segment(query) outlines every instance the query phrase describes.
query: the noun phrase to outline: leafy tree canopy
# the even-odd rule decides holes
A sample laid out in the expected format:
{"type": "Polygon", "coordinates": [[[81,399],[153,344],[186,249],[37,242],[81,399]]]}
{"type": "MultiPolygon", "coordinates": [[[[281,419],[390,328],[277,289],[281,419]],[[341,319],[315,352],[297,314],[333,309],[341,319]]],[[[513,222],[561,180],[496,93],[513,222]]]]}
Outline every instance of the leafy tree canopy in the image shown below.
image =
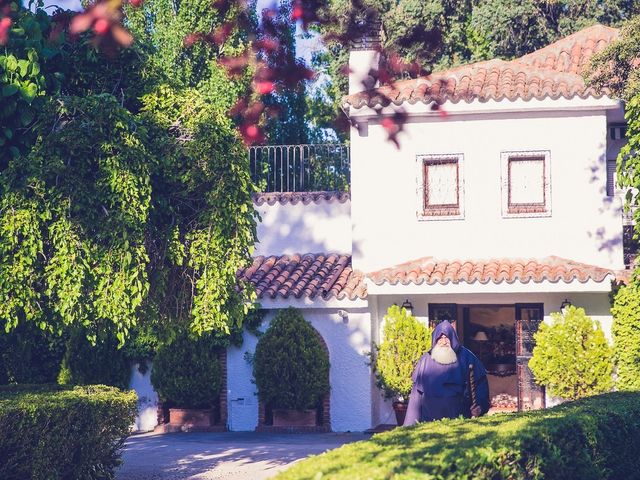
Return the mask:
{"type": "MultiPolygon", "coordinates": [[[[0,54],[1,137],[9,148],[2,148],[0,181],[0,318],[7,332],[26,322],[57,333],[73,325],[115,331],[121,343],[140,322],[157,326],[169,338],[173,330],[189,330],[198,334],[208,332],[223,339],[238,329],[252,295],[248,285],[237,286],[235,272],[248,261],[255,239],[255,217],[250,196],[252,190],[246,153],[232,123],[225,114],[242,90],[243,81],[229,82],[215,58],[220,53],[209,47],[183,44],[182,37],[216,20],[216,11],[198,0],[176,3],[148,0],[143,15],[126,17],[139,38],[132,48],[104,55],[85,36],[70,41],[67,31],[69,13],[57,11],[52,17],[38,8],[35,13],[13,4],[18,11],[8,42],[0,54]]],[[[239,48],[246,40],[239,34],[230,37],[228,48],[239,48]]]]}

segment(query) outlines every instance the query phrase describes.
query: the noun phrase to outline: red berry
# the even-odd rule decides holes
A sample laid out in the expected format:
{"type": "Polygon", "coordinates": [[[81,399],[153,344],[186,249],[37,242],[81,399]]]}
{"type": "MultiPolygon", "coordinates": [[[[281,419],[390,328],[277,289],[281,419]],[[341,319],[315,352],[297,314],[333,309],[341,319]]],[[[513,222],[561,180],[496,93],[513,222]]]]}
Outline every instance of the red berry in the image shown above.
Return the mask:
{"type": "Polygon", "coordinates": [[[133,7],[137,8],[141,6],[143,2],[143,0],[129,0],[129,2],[133,7]]]}
{"type": "Polygon", "coordinates": [[[251,125],[246,128],[246,136],[251,139],[256,139],[259,135],[259,130],[257,126],[255,125],[251,125]]]}
{"type": "Polygon", "coordinates": [[[303,16],[303,11],[302,7],[298,6],[297,6],[293,8],[291,16],[292,20],[297,20],[302,18],[303,16]]]}
{"type": "Polygon", "coordinates": [[[110,26],[109,22],[105,19],[104,18],[100,18],[94,23],[93,28],[96,34],[100,35],[104,35],[110,30],[110,26]]]}
{"type": "Polygon", "coordinates": [[[391,131],[396,129],[396,124],[394,120],[392,118],[386,117],[381,120],[381,124],[387,131],[391,131]]]}
{"type": "Polygon", "coordinates": [[[256,91],[260,94],[263,95],[271,93],[275,89],[275,85],[274,82],[268,81],[256,81],[255,84],[256,91]]]}

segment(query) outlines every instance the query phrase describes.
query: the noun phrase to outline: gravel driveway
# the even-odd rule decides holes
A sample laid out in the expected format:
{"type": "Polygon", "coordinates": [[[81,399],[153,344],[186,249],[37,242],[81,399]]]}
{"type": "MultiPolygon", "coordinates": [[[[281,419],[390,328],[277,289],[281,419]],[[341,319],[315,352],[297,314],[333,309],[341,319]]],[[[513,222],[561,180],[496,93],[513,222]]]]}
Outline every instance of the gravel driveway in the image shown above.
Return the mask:
{"type": "Polygon", "coordinates": [[[270,478],[297,461],[313,454],[318,454],[351,442],[367,439],[371,436],[362,433],[322,434],[270,434],[229,432],[227,433],[180,433],[157,435],[148,434],[132,436],[127,441],[123,455],[124,463],[118,471],[117,480],[166,479],[217,479],[258,480],[270,478]]]}

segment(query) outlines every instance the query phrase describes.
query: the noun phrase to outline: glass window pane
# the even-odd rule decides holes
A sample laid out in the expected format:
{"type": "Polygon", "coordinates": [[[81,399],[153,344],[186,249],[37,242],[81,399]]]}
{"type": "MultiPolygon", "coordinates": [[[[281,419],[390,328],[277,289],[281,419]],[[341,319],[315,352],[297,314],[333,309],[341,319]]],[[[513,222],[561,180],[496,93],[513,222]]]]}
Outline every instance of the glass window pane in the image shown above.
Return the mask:
{"type": "Polygon", "coordinates": [[[510,204],[544,204],[544,189],[545,185],[544,174],[544,159],[509,159],[510,198],[510,204]]]}
{"type": "Polygon", "coordinates": [[[458,187],[457,164],[453,162],[448,163],[436,164],[429,164],[427,167],[427,186],[428,206],[439,205],[457,205],[458,201],[458,187]]]}

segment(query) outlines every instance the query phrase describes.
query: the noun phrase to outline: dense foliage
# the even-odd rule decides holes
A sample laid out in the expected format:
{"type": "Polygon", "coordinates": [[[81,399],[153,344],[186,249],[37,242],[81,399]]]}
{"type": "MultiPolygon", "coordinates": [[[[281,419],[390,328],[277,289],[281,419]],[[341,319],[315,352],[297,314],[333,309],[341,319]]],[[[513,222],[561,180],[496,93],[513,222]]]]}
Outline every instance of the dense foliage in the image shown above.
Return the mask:
{"type": "MultiPolygon", "coordinates": [[[[640,181],[640,70],[637,63],[640,56],[640,16],[636,16],[625,24],[621,33],[621,38],[595,57],[588,80],[595,87],[608,89],[615,95],[625,100],[626,137],[628,142],[621,150],[617,160],[617,185],[627,191],[625,208],[634,208],[633,213],[635,219],[634,238],[637,242],[640,231],[640,209],[635,208],[640,204],[638,193],[640,181]]],[[[636,265],[636,273],[627,287],[622,287],[614,298],[612,313],[614,317],[612,329],[617,376],[617,388],[625,390],[636,390],[640,388],[640,296],[636,265]]]]}
{"type": "Polygon", "coordinates": [[[159,348],[158,352],[154,360],[151,376],[151,381],[161,400],[172,406],[183,408],[212,408],[220,392],[222,385],[221,368],[218,356],[218,349],[212,339],[205,336],[195,339],[184,336],[178,336],[174,341],[159,348]]]}
{"type": "Polygon", "coordinates": [[[83,385],[100,384],[117,387],[123,389],[128,389],[131,376],[131,362],[124,349],[118,349],[118,341],[113,333],[100,332],[93,344],[87,340],[88,332],[83,329],[75,329],[70,332],[66,345],[66,350],[60,366],[60,371],[57,378],[58,383],[65,385],[83,385]]]}
{"type": "Polygon", "coordinates": [[[19,326],[10,333],[0,332],[0,385],[9,384],[16,384],[55,383],[60,369],[60,365],[66,349],[65,337],[42,330],[35,325],[26,323],[19,326]]]}
{"type": "Polygon", "coordinates": [[[367,441],[354,443],[297,464],[276,478],[287,480],[325,477],[354,480],[395,478],[400,479],[428,478],[435,480],[500,479],[522,480],[577,479],[589,480],[635,478],[640,468],[640,396],[636,393],[611,393],[561,405],[555,408],[508,415],[498,415],[469,420],[446,420],[418,425],[410,428],[401,428],[377,435],[367,441]]]}
{"type": "Polygon", "coordinates": [[[616,387],[620,390],[640,390],[640,292],[636,285],[621,287],[614,299],[612,310],[613,319],[612,330],[614,345],[614,355],[617,376],[616,381],[616,387]]]}
{"type": "MultiPolygon", "coordinates": [[[[142,320],[161,341],[171,340],[174,331],[212,332],[222,339],[239,329],[253,295],[248,285],[237,286],[235,272],[247,263],[256,237],[247,155],[226,111],[233,103],[243,82],[228,80],[216,60],[219,51],[209,47],[183,44],[184,35],[206,25],[210,27],[217,14],[209,2],[185,1],[177,13],[171,3],[149,0],[145,17],[138,11],[126,20],[140,38],[132,48],[105,56],[84,35],[70,41],[67,28],[69,15],[62,11],[49,18],[40,8],[34,13],[18,6],[10,36],[0,61],[0,89],[4,97],[0,119],[4,144],[0,172],[0,320],[7,332],[26,322],[59,334],[72,327],[87,329],[93,342],[101,331],[115,332],[120,344],[142,320]]],[[[225,48],[239,48],[244,40],[236,34],[225,48]]]]}
{"type": "Polygon", "coordinates": [[[388,310],[384,318],[383,340],[374,352],[374,367],[378,384],[383,390],[387,398],[398,398],[407,400],[412,387],[412,373],[420,357],[431,348],[431,329],[422,324],[405,309],[393,304],[388,310]]]}
{"type": "Polygon", "coordinates": [[[297,309],[292,307],[278,311],[270,325],[258,342],[253,359],[253,371],[259,397],[265,404],[274,408],[293,409],[308,409],[317,407],[323,396],[329,392],[329,362],[328,353],[318,334],[297,309]]]}
{"type": "Polygon", "coordinates": [[[115,469],[119,464],[120,452],[135,417],[137,399],[134,392],[123,392],[116,389],[102,386],[77,387],[71,390],[54,388],[25,386],[25,387],[0,387],[0,453],[0,478],[7,480],[38,479],[114,479],[115,469]]]}
{"type": "Polygon", "coordinates": [[[553,324],[542,323],[534,336],[536,344],[529,365],[538,383],[545,386],[551,395],[571,400],[610,391],[613,385],[613,364],[612,351],[599,324],[586,315],[584,309],[573,306],[567,306],[562,313],[552,313],[553,324]]]}

